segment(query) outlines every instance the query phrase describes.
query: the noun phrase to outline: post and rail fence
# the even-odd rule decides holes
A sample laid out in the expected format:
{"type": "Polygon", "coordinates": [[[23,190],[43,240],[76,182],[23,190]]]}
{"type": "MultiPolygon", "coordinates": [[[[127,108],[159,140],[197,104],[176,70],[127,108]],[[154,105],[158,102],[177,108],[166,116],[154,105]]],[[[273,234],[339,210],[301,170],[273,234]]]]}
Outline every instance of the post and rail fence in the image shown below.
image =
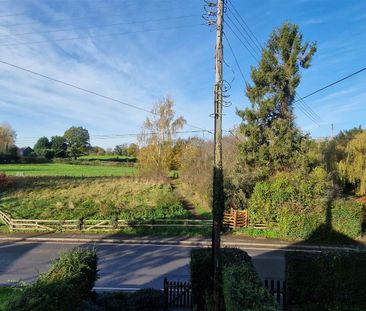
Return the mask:
{"type": "Polygon", "coordinates": [[[121,229],[126,228],[136,228],[140,227],[153,228],[157,228],[161,227],[166,228],[208,228],[212,226],[212,221],[208,220],[180,219],[163,219],[151,221],[137,221],[115,220],[88,220],[84,219],[68,220],[46,220],[24,219],[18,219],[14,218],[0,210],[0,219],[4,224],[8,226],[11,231],[35,231],[55,231],[70,230],[85,231],[100,230],[104,231],[121,229]]]}

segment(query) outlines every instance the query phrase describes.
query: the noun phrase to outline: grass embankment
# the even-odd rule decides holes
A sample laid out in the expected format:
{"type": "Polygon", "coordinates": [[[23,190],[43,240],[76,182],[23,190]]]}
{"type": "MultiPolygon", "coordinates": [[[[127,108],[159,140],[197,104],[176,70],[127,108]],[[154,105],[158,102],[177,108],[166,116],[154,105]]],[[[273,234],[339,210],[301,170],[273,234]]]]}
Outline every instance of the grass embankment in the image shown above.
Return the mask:
{"type": "Polygon", "coordinates": [[[13,179],[13,184],[0,196],[0,204],[2,209],[14,218],[39,219],[111,219],[115,217],[124,220],[151,220],[168,218],[170,219],[186,217],[188,213],[182,206],[172,189],[170,185],[136,178],[123,178],[111,177],[97,178],[24,177],[13,179]]]}
{"type": "Polygon", "coordinates": [[[110,166],[104,165],[98,166],[73,164],[55,163],[48,163],[44,164],[0,164],[0,172],[3,172],[8,175],[41,176],[71,176],[76,177],[83,176],[87,177],[106,176],[132,176],[137,174],[137,170],[135,167],[115,166],[110,166]]]}

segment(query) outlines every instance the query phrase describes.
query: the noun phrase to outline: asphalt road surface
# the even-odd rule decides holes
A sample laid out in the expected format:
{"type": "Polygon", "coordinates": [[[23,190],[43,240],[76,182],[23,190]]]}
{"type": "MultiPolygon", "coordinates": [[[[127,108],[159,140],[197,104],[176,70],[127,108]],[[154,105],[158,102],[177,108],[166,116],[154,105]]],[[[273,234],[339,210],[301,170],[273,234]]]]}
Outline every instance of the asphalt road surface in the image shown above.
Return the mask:
{"type": "MultiPolygon", "coordinates": [[[[111,290],[122,289],[126,290],[147,287],[162,288],[164,276],[171,280],[189,280],[189,258],[192,247],[175,245],[152,245],[136,244],[132,245],[120,244],[99,244],[95,245],[78,243],[29,243],[8,241],[10,242],[0,242],[0,285],[21,281],[29,282],[35,279],[39,273],[46,271],[49,267],[51,262],[58,257],[60,253],[76,247],[95,247],[98,253],[99,263],[99,278],[96,284],[96,289],[103,290],[111,290]]],[[[282,279],[284,275],[284,251],[276,250],[251,249],[246,251],[251,255],[256,268],[262,278],[282,279]]]]}

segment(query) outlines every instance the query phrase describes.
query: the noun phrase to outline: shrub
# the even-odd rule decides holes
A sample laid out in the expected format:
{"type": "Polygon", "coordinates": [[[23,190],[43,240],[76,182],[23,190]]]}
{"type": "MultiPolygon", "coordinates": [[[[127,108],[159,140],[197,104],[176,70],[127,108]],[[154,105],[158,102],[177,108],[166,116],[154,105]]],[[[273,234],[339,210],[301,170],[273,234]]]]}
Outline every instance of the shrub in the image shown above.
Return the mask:
{"type": "Polygon", "coordinates": [[[6,311],[10,310],[21,311],[35,310],[40,311],[52,310],[59,311],[76,310],[80,303],[88,294],[93,287],[97,276],[97,256],[95,250],[74,250],[61,256],[59,260],[55,261],[50,270],[39,277],[34,284],[28,285],[23,288],[20,294],[9,301],[5,308],[6,311]]]}
{"type": "Polygon", "coordinates": [[[332,223],[333,229],[351,238],[356,238],[361,235],[363,219],[363,207],[361,203],[349,200],[340,199],[333,202],[332,209],[332,223]]]}
{"type": "Polygon", "coordinates": [[[104,293],[97,295],[96,301],[94,302],[90,300],[83,301],[78,310],[79,311],[95,311],[99,310],[108,311],[121,311],[119,310],[128,311],[159,311],[163,310],[164,306],[164,295],[162,291],[154,289],[148,288],[146,289],[142,289],[135,292],[129,293],[124,292],[104,293]]]}
{"type": "Polygon", "coordinates": [[[366,257],[364,252],[330,252],[328,253],[286,253],[286,276],[288,287],[288,294],[290,306],[297,310],[336,310],[340,311],[347,310],[366,310],[366,290],[365,286],[366,280],[366,257]]]}
{"type": "Polygon", "coordinates": [[[10,184],[11,182],[9,178],[6,174],[2,173],[0,173],[0,191],[7,188],[10,184]]]}
{"type": "Polygon", "coordinates": [[[238,265],[233,265],[224,268],[223,275],[223,293],[225,301],[225,310],[228,311],[274,311],[279,310],[277,305],[275,303],[273,297],[262,285],[260,280],[251,263],[245,262],[238,265]]]}
{"type": "Polygon", "coordinates": [[[164,296],[162,290],[150,289],[141,289],[141,290],[131,293],[129,297],[129,301],[130,311],[159,311],[163,309],[164,305],[164,296]]]}
{"type": "MultiPolygon", "coordinates": [[[[251,257],[245,252],[239,249],[229,248],[224,248],[222,251],[222,260],[224,280],[224,295],[225,305],[227,298],[233,305],[238,290],[243,296],[248,288],[253,288],[253,297],[258,293],[258,301],[264,300],[260,293],[262,291],[260,283],[251,261],[251,257]],[[236,280],[230,279],[230,274],[236,269],[246,269],[246,271],[251,271],[252,279],[255,279],[254,274],[258,283],[254,283],[250,280],[250,284],[246,284],[243,288],[238,288],[231,292],[232,288],[237,287],[236,280]],[[235,283],[230,284],[228,283],[232,281],[235,283]],[[225,296],[230,293],[230,297],[225,296]]],[[[193,249],[191,252],[191,261],[190,265],[193,302],[197,310],[205,310],[208,306],[211,300],[212,286],[211,255],[212,250],[208,248],[203,249],[193,249]]],[[[244,277],[242,282],[246,283],[246,279],[244,277]]],[[[260,310],[273,310],[271,309],[257,309],[260,310]]],[[[241,278],[236,273],[236,277],[241,278]]],[[[232,310],[239,310],[237,309],[229,309],[232,310]]]]}
{"type": "Polygon", "coordinates": [[[249,202],[250,221],[253,223],[266,223],[271,228],[277,228],[283,236],[291,238],[308,238],[314,230],[325,221],[328,185],[326,172],[320,168],[316,168],[309,174],[304,175],[302,172],[284,172],[276,174],[270,181],[257,182],[249,202]]]}

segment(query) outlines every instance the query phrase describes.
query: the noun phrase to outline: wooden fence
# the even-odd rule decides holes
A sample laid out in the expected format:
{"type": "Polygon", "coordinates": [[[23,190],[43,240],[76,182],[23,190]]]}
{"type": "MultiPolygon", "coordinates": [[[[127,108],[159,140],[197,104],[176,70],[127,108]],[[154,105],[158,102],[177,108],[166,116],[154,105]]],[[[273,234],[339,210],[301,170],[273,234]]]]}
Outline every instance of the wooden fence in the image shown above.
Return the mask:
{"type": "Polygon", "coordinates": [[[247,210],[239,211],[232,208],[231,208],[229,212],[224,212],[223,223],[224,225],[232,229],[234,229],[242,227],[247,227],[249,223],[248,220],[248,214],[247,210]]]}
{"type": "Polygon", "coordinates": [[[192,291],[190,282],[172,281],[168,281],[167,278],[164,278],[164,310],[168,310],[170,307],[183,309],[184,308],[191,309],[193,305],[192,300],[192,291]]]}
{"type": "Polygon", "coordinates": [[[287,294],[287,286],[286,281],[274,280],[264,280],[264,287],[272,294],[279,305],[281,306],[282,310],[287,310],[287,303],[288,299],[287,294]]]}
{"type": "Polygon", "coordinates": [[[211,227],[213,221],[207,220],[177,219],[165,219],[150,221],[137,221],[115,220],[45,220],[23,219],[19,219],[13,218],[0,210],[0,220],[6,224],[11,231],[33,231],[37,230],[44,231],[60,231],[64,230],[71,231],[73,230],[84,231],[100,230],[105,231],[127,228],[149,227],[154,228],[162,227],[167,228],[206,228],[211,227]]]}

